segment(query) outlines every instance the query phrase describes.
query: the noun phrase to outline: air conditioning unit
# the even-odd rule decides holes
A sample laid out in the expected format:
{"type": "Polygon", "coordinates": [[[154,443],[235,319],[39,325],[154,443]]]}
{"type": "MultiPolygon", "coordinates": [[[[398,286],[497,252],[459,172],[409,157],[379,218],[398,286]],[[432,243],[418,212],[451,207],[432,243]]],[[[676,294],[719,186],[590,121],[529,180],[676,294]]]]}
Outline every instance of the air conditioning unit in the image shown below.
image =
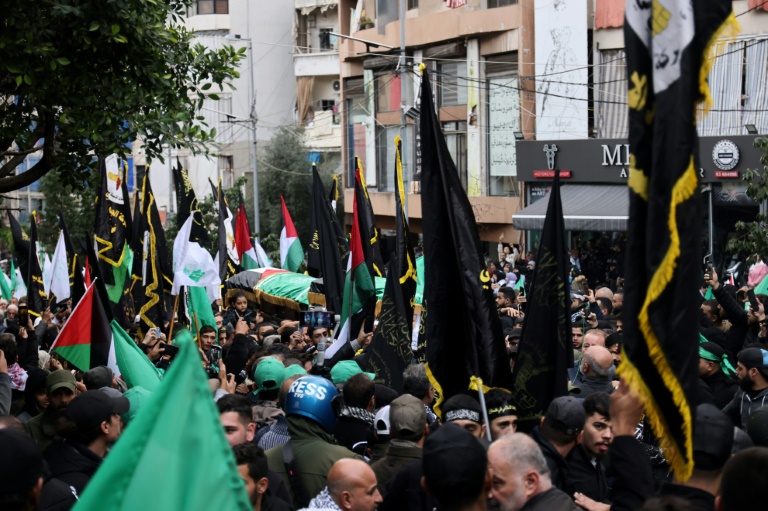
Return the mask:
{"type": "Polygon", "coordinates": [[[332,87],[334,91],[339,92],[341,88],[341,84],[340,80],[334,80],[332,84],[332,87]]]}

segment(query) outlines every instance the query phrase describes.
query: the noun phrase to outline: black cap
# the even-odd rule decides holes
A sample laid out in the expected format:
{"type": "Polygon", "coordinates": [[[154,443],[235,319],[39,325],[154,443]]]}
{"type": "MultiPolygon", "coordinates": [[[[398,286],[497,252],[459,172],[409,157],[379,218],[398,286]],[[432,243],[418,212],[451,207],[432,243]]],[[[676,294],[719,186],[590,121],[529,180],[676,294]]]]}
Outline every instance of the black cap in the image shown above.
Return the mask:
{"type": "Polygon", "coordinates": [[[443,421],[446,423],[458,420],[468,420],[479,424],[483,424],[483,418],[482,409],[479,402],[472,397],[462,394],[457,394],[449,399],[443,404],[442,409],[443,421]]]}
{"type": "Polygon", "coordinates": [[[423,473],[427,487],[443,507],[450,503],[452,508],[460,506],[472,501],[482,492],[487,468],[487,454],[480,441],[467,431],[455,425],[449,423],[442,426],[435,432],[427,436],[423,449],[422,462],[423,473]]]}
{"type": "Polygon", "coordinates": [[[717,470],[723,467],[731,455],[734,440],[733,423],[722,411],[710,404],[702,404],[696,407],[696,420],[694,425],[693,440],[694,462],[695,468],[702,470],[717,470]]]}
{"type": "Polygon", "coordinates": [[[569,435],[576,435],[583,429],[586,419],[586,414],[582,404],[575,398],[571,396],[562,396],[553,400],[550,404],[545,415],[545,424],[562,433],[569,435]]]}
{"type": "Polygon", "coordinates": [[[16,430],[5,428],[0,430],[0,496],[30,490],[43,474],[43,459],[35,443],[28,435],[16,430]]]}
{"type": "Polygon", "coordinates": [[[768,351],[760,348],[752,347],[754,348],[744,348],[738,355],[738,362],[744,365],[747,369],[756,368],[763,371],[768,369],[768,351]]]}
{"type": "Polygon", "coordinates": [[[103,366],[97,366],[84,373],[83,378],[83,382],[88,390],[97,390],[103,387],[109,387],[112,385],[113,373],[109,367],[103,366]]]}
{"type": "Polygon", "coordinates": [[[106,393],[95,390],[91,390],[79,395],[70,402],[64,415],[74,422],[78,428],[87,428],[99,425],[105,421],[109,421],[112,414],[122,415],[130,410],[130,403],[127,398],[122,396],[118,397],[110,397],[106,393]]]}

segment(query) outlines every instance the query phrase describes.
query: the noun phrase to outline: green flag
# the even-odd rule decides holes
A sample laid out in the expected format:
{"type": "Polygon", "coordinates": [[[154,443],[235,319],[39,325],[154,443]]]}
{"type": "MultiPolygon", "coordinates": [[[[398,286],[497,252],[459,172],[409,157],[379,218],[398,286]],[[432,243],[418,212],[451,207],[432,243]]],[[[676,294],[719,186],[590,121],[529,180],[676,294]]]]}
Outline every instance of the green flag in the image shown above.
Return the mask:
{"type": "Polygon", "coordinates": [[[7,275],[3,272],[2,276],[0,276],[0,291],[2,294],[2,298],[10,302],[12,297],[11,282],[7,275]]]}
{"type": "Polygon", "coordinates": [[[205,326],[210,326],[217,328],[210,300],[204,287],[190,286],[186,287],[187,292],[186,299],[188,312],[188,316],[190,320],[192,334],[195,339],[198,335],[198,328],[205,326]]]}
{"type": "Polygon", "coordinates": [[[106,284],[106,287],[110,301],[118,304],[124,292],[126,280],[130,274],[133,263],[133,253],[127,244],[125,244],[123,250],[123,254],[120,265],[113,268],[113,273],[115,284],[113,285],[106,284]]]}
{"type": "Polygon", "coordinates": [[[147,357],[119,324],[116,320],[112,320],[111,327],[116,359],[122,378],[130,388],[136,386],[140,386],[150,391],[155,390],[159,385],[161,380],[161,376],[159,371],[151,362],[147,357]]]}
{"type": "Polygon", "coordinates": [[[231,449],[227,443],[197,350],[189,333],[184,331],[177,338],[181,349],[162,383],[152,394],[107,456],[73,509],[77,511],[116,511],[121,510],[164,511],[174,509],[213,509],[247,511],[252,509],[243,483],[239,476],[231,449]]]}

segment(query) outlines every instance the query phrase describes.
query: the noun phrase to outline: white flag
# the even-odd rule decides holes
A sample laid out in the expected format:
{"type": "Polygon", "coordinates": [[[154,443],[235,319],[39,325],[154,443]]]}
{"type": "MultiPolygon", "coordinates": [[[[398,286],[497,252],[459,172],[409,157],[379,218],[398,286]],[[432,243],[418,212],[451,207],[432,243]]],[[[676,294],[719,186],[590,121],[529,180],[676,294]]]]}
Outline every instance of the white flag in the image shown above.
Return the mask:
{"type": "Polygon", "coordinates": [[[218,273],[218,269],[209,253],[197,243],[189,240],[194,216],[190,215],[180,230],[174,243],[173,260],[174,281],[171,293],[178,296],[181,286],[216,287],[222,285],[218,273]]]}
{"type": "Polygon", "coordinates": [[[50,279],[48,283],[49,298],[51,294],[56,296],[57,303],[70,298],[70,292],[69,275],[66,249],[63,234],[61,231],[51,264],[51,268],[47,277],[50,279]]]}

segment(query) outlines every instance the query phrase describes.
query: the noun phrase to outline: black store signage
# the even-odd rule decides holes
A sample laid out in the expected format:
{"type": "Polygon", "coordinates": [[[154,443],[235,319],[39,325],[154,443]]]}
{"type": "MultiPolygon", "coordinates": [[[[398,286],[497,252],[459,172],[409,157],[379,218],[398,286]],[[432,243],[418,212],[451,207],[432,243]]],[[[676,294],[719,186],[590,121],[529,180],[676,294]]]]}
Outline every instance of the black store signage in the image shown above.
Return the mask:
{"type": "MultiPolygon", "coordinates": [[[[562,182],[613,183],[626,183],[629,176],[629,146],[624,139],[581,139],[583,140],[521,141],[516,142],[518,180],[527,182],[544,181],[553,179],[555,169],[559,169],[562,182]]],[[[754,136],[699,137],[699,173],[702,182],[718,182],[740,180],[745,169],[761,169],[760,151],[753,147],[754,136]]]]}

